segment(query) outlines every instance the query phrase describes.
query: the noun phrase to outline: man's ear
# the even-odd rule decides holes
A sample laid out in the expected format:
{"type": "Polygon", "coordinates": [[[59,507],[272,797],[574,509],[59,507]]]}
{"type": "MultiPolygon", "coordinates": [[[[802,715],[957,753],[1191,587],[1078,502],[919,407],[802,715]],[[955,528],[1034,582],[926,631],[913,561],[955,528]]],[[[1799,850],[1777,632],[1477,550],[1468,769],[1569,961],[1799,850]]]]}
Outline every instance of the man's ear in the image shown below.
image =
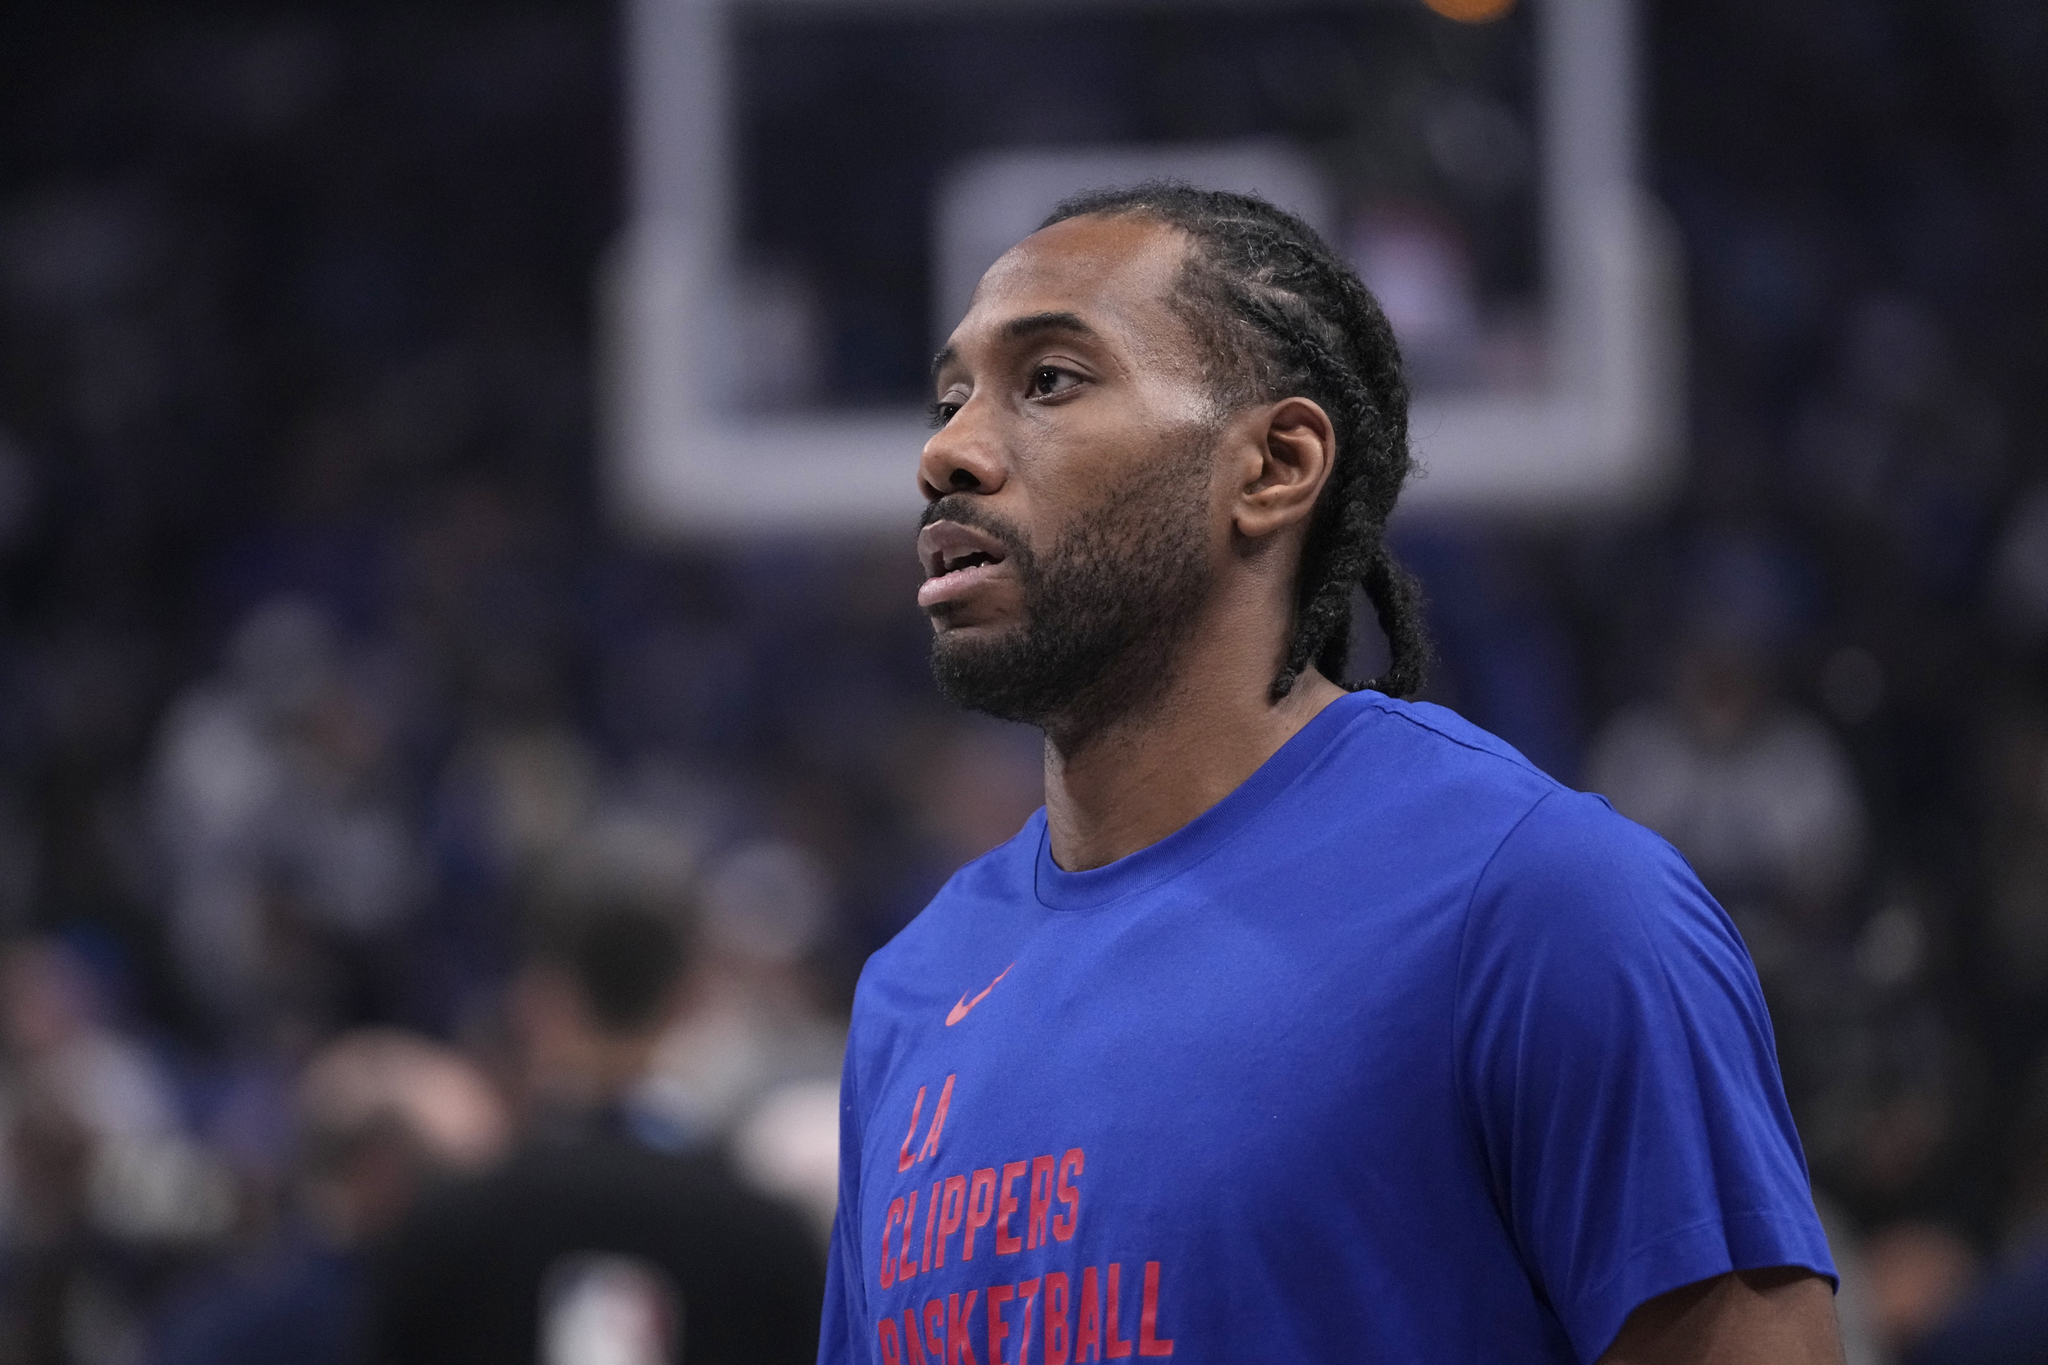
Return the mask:
{"type": "Polygon", "coordinates": [[[1233,510],[1233,524],[1239,534],[1258,541],[1307,519],[1333,468],[1337,441],[1329,416],[1319,404],[1304,397],[1290,397],[1245,415],[1252,426],[1245,434],[1244,483],[1239,487],[1233,510]]]}

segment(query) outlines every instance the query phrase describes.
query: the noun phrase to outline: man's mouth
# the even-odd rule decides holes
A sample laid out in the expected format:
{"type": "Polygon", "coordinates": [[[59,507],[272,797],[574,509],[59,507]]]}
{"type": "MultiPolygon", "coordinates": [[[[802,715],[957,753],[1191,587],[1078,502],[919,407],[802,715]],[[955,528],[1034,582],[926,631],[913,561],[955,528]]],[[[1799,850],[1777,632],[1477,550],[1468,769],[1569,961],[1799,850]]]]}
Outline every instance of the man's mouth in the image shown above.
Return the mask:
{"type": "Polygon", "coordinates": [[[927,610],[960,597],[996,573],[1009,556],[1003,545],[988,533],[944,519],[924,527],[918,537],[918,548],[927,579],[918,595],[919,605],[927,610]]]}

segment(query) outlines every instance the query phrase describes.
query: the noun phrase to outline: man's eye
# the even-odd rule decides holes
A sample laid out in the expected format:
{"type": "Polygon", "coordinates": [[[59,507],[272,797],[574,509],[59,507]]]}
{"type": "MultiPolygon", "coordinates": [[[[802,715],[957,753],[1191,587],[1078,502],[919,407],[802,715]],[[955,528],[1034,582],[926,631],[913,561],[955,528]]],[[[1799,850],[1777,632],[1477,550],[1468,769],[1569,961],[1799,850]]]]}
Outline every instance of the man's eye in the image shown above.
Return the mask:
{"type": "Polygon", "coordinates": [[[928,411],[931,427],[936,428],[944,427],[960,409],[961,404],[951,401],[942,400],[932,403],[928,411]]]}
{"type": "Polygon", "coordinates": [[[1067,372],[1052,366],[1040,366],[1033,373],[1030,385],[1031,395],[1037,397],[1049,396],[1069,386],[1074,378],[1067,372]]]}

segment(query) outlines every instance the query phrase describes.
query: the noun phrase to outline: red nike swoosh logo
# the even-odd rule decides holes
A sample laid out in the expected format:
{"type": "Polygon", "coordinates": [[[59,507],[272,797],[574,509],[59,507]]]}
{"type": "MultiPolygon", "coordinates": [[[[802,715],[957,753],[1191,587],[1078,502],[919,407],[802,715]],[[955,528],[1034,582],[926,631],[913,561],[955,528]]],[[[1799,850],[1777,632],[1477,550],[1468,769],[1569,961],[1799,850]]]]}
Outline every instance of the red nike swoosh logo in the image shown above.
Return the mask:
{"type": "Polygon", "coordinates": [[[982,1002],[994,988],[1014,967],[1014,961],[986,987],[970,1001],[964,993],[960,999],[950,1011],[945,1021],[946,1026],[950,1027],[960,1022],[972,1010],[982,1002]]]}

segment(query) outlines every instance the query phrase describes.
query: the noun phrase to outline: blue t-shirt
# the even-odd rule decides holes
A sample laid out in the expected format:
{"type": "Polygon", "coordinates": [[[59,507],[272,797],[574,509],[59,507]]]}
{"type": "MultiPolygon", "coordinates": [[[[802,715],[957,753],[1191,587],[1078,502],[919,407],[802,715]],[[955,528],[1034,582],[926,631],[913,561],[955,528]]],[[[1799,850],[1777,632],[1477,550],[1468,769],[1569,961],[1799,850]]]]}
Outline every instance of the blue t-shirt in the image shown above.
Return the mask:
{"type": "Polygon", "coordinates": [[[1734,927],[1670,846],[1446,711],[1362,692],[1335,701],[1227,798],[1170,837],[1100,869],[1069,874],[1051,860],[1042,811],[1013,840],[964,868],[862,974],[842,1085],[841,1189],[820,1355],[830,1365],[1077,1365],[1098,1360],[1541,1363],[1595,1360],[1635,1306],[1669,1289],[1732,1270],[1796,1264],[1833,1276],[1754,972],[1734,927]]]}

